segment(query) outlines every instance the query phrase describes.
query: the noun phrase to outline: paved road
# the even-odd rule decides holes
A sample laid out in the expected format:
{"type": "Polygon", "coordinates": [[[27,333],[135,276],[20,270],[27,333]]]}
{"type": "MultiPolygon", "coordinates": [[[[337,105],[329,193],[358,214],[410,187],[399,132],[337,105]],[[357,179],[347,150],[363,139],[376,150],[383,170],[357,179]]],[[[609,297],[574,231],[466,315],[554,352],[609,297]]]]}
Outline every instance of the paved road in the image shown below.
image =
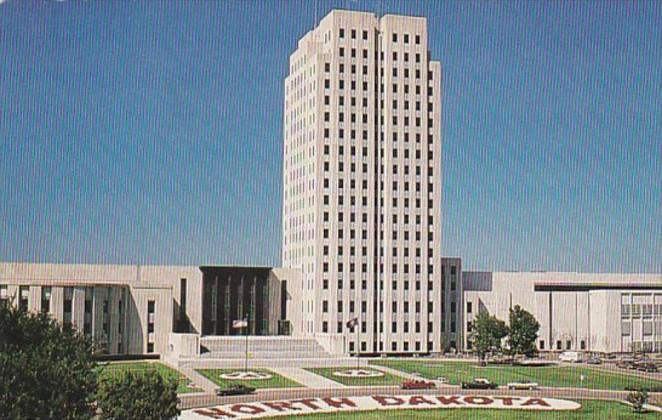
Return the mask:
{"type": "MultiPolygon", "coordinates": [[[[397,386],[375,386],[371,387],[349,387],[330,389],[297,388],[281,389],[259,390],[254,394],[234,397],[219,397],[211,395],[184,395],[180,397],[180,409],[196,408],[229,403],[264,401],[299,398],[355,396],[381,394],[395,395],[402,394],[411,394],[413,390],[402,390],[397,386]]],[[[445,385],[432,390],[421,390],[413,391],[419,394],[452,395],[487,395],[502,396],[507,395],[536,396],[557,398],[578,399],[624,400],[629,392],[626,391],[596,390],[581,388],[554,388],[542,387],[538,390],[528,391],[513,391],[502,387],[497,390],[462,390],[459,386],[445,385]]],[[[658,398],[661,393],[657,393],[658,398]]]]}

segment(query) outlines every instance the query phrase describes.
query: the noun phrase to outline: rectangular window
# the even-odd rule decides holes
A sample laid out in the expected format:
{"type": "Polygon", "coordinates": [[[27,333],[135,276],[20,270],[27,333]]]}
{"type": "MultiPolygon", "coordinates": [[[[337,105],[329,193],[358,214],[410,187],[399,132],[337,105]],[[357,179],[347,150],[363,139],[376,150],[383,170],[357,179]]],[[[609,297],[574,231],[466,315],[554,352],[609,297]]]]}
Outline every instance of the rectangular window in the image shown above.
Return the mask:
{"type": "Polygon", "coordinates": [[[187,297],[187,278],[180,278],[180,298],[179,317],[181,322],[184,323],[187,317],[186,315],[187,297]]]}
{"type": "Polygon", "coordinates": [[[50,308],[51,291],[52,291],[51,287],[42,287],[41,307],[41,311],[45,313],[49,312],[50,308]]]}
{"type": "Polygon", "coordinates": [[[641,305],[637,304],[633,304],[632,307],[632,316],[636,318],[639,318],[641,313],[641,305]]]}
{"type": "Polygon", "coordinates": [[[627,336],[631,335],[631,323],[629,322],[622,322],[622,328],[621,326],[623,336],[627,336]]]}
{"type": "Polygon", "coordinates": [[[19,289],[19,309],[23,311],[27,311],[28,309],[29,286],[20,286],[19,289]]]}
{"type": "Polygon", "coordinates": [[[642,327],[644,337],[645,336],[649,336],[653,335],[653,322],[651,321],[644,321],[642,327]]]}
{"type": "Polygon", "coordinates": [[[0,285],[0,306],[8,305],[9,300],[8,291],[8,286],[6,285],[0,285]]]}
{"type": "Polygon", "coordinates": [[[545,342],[544,340],[540,340],[539,343],[539,348],[540,350],[544,350],[545,348],[545,342]]]}
{"type": "MultiPolygon", "coordinates": [[[[147,306],[147,328],[148,334],[153,333],[155,329],[154,325],[155,321],[155,300],[149,300],[147,306]]],[[[153,350],[153,342],[148,335],[147,340],[148,344],[148,348],[147,352],[152,354],[153,350]]]]}
{"type": "Polygon", "coordinates": [[[629,318],[630,314],[630,305],[628,304],[623,304],[621,310],[621,314],[622,318],[629,318]]]}
{"type": "MultiPolygon", "coordinates": [[[[84,334],[88,335],[92,333],[91,329],[92,323],[92,315],[93,307],[92,309],[93,288],[87,287],[85,291],[84,310],[84,334]]],[[[43,306],[42,302],[42,311],[45,311],[43,306]]],[[[43,294],[43,288],[42,291],[43,294]]]]}

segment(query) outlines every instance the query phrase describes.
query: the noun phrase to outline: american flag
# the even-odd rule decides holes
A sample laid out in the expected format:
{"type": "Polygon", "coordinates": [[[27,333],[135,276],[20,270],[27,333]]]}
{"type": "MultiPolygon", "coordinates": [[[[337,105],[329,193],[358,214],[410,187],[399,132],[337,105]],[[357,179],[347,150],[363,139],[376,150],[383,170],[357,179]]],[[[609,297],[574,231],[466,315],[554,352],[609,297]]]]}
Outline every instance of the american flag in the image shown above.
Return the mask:
{"type": "Polygon", "coordinates": [[[358,317],[355,317],[346,322],[346,327],[349,329],[353,329],[357,324],[358,326],[358,317]]]}

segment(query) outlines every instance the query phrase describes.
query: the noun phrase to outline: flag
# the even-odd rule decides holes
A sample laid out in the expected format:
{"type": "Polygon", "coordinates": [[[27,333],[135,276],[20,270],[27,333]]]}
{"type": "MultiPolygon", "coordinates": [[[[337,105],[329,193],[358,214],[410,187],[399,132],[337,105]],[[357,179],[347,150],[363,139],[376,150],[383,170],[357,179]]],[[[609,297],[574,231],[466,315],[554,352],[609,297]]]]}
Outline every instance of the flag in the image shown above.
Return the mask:
{"type": "Polygon", "coordinates": [[[346,322],[346,327],[349,329],[353,329],[357,324],[358,326],[358,317],[355,317],[346,322]]]}
{"type": "Polygon", "coordinates": [[[233,320],[232,325],[232,327],[236,329],[248,327],[248,321],[245,319],[242,319],[238,320],[233,320]]]}

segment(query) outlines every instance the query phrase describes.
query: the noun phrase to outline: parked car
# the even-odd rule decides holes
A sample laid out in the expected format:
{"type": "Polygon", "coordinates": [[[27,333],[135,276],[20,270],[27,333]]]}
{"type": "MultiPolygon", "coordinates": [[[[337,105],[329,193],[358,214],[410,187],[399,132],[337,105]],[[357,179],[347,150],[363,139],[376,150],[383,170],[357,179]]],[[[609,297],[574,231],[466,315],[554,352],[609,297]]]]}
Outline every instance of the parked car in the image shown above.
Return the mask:
{"type": "Polygon", "coordinates": [[[589,364],[598,365],[602,363],[602,361],[599,357],[595,356],[594,356],[587,358],[586,363],[589,364]]]}
{"type": "Polygon", "coordinates": [[[657,367],[654,363],[646,362],[639,362],[634,364],[634,368],[639,371],[651,373],[655,373],[659,372],[657,367]]]}
{"type": "Polygon", "coordinates": [[[634,366],[634,361],[630,360],[620,360],[616,362],[616,367],[624,369],[632,369],[634,366]]]}
{"type": "Polygon", "coordinates": [[[490,382],[488,379],[482,378],[476,378],[470,382],[461,382],[461,389],[498,389],[498,384],[490,382]]]}
{"type": "Polygon", "coordinates": [[[250,394],[255,392],[255,388],[250,387],[240,384],[229,385],[227,388],[220,388],[215,391],[218,396],[226,396],[241,395],[250,394]]]}
{"type": "Polygon", "coordinates": [[[564,351],[566,352],[562,352],[559,356],[559,360],[563,362],[579,363],[583,361],[584,360],[584,356],[582,352],[572,351],[564,351]]]}
{"type": "Polygon", "coordinates": [[[441,383],[444,384],[448,384],[451,382],[446,378],[441,376],[436,378],[436,381],[441,383]]]}
{"type": "Polygon", "coordinates": [[[423,380],[408,380],[410,381],[405,381],[401,383],[401,388],[410,390],[415,389],[432,389],[436,388],[436,385],[432,382],[427,381],[423,380]]]}
{"type": "Polygon", "coordinates": [[[507,384],[508,389],[513,390],[533,390],[538,388],[539,384],[536,382],[531,381],[527,380],[523,380],[521,381],[517,381],[511,382],[507,384]]]}

